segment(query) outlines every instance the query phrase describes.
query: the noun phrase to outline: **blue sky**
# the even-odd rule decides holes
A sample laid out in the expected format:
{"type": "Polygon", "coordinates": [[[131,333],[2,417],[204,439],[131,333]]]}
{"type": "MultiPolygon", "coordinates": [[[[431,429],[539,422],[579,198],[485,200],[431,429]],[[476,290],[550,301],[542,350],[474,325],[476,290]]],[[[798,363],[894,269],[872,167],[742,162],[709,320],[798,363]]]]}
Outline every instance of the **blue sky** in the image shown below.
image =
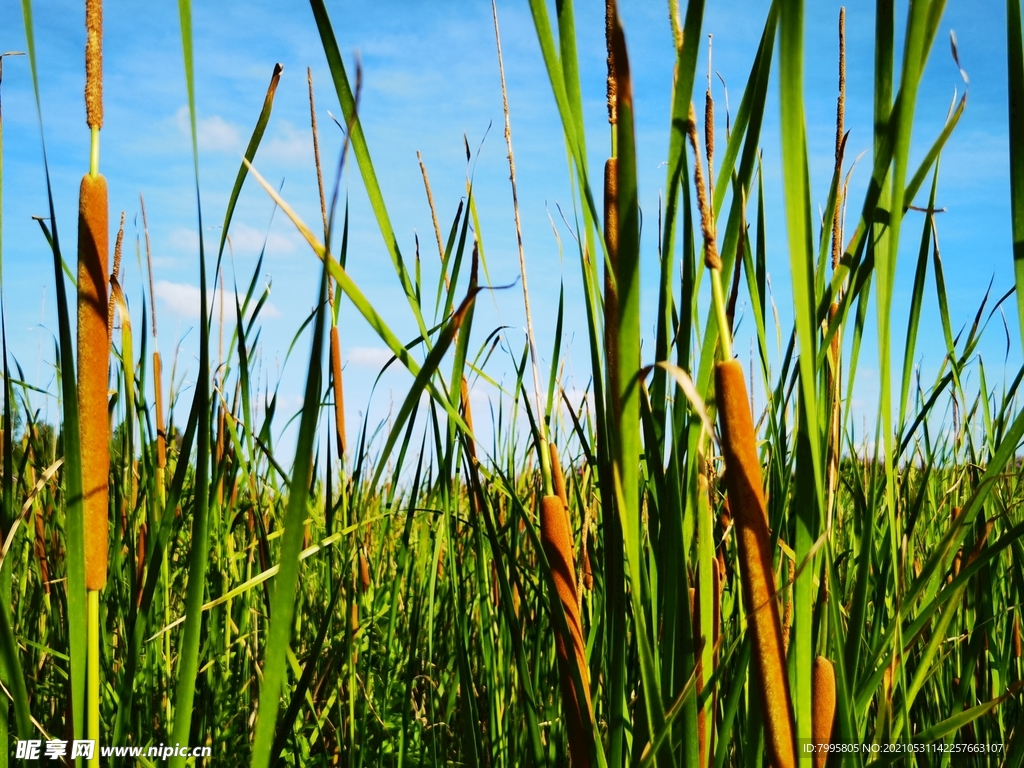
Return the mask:
{"type": "MultiPolygon", "coordinates": [[[[475,171],[475,191],[491,279],[498,285],[515,281],[518,269],[490,4],[477,2],[327,3],[347,63],[358,50],[364,71],[361,117],[400,247],[411,261],[414,231],[419,233],[426,286],[437,285],[436,245],[415,151],[422,151],[445,233],[465,188],[464,133],[474,150],[483,141],[475,171]]],[[[145,194],[155,261],[160,347],[168,366],[179,338],[178,375],[186,388],[196,372],[198,285],[197,231],[185,89],[176,2],[105,3],[105,122],[100,165],[109,182],[112,228],[119,210],[127,211],[124,285],[137,318],[144,282],[134,255],[138,194],[145,194]]],[[[311,12],[304,3],[196,3],[193,8],[202,196],[207,248],[216,248],[227,197],[276,61],[285,64],[273,116],[255,164],[309,224],[319,220],[306,87],[306,66],[313,69],[324,165],[334,167],[342,136],[327,114],[340,114],[311,12]]],[[[962,64],[971,77],[967,111],[944,153],[939,183],[939,235],[955,330],[971,320],[991,279],[995,296],[1011,287],[1004,5],[988,2],[949,4],[919,97],[912,167],[938,132],[961,79],[949,53],[949,30],[956,31],[962,64]]],[[[541,354],[551,349],[560,279],[566,290],[566,388],[585,388],[589,370],[578,263],[556,205],[570,215],[571,201],[561,130],[526,2],[500,2],[499,7],[529,280],[541,354]],[[562,262],[548,216],[555,220],[566,253],[562,262]]],[[[52,262],[33,216],[46,212],[45,184],[28,60],[6,58],[2,88],[4,129],[3,276],[10,347],[30,382],[54,392],[52,336],[56,332],[52,262]]],[[[232,226],[233,266],[240,286],[248,282],[265,236],[268,243],[261,281],[273,283],[261,340],[261,383],[280,386],[284,411],[298,408],[309,345],[303,340],[283,369],[285,351],[316,298],[319,265],[283,215],[270,222],[273,203],[252,180],[246,182],[232,226]]],[[[34,4],[43,115],[61,239],[73,259],[78,183],[88,164],[88,137],[82,100],[84,35],[82,3],[57,1],[34,4]]],[[[673,54],[665,2],[621,2],[635,84],[641,200],[646,222],[642,263],[645,333],[653,327],[657,272],[654,242],[659,194],[663,189],[673,54]]],[[[833,162],[838,2],[807,3],[806,99],[813,196],[823,207],[833,162]]],[[[360,177],[353,167],[343,182],[351,197],[350,273],[400,336],[412,339],[416,329],[368,204],[360,177]]],[[[726,79],[730,104],[737,107],[768,9],[767,1],[710,2],[703,29],[714,36],[714,69],[726,79]]],[[[871,145],[873,8],[864,2],[847,10],[848,163],[871,145]]],[[[762,138],[769,234],[768,269],[784,330],[790,326],[789,277],[780,183],[777,87],[773,84],[762,138]]],[[[605,156],[603,4],[578,3],[577,21],[590,159],[596,175],[605,156]]],[[[367,406],[373,380],[387,356],[381,343],[348,303],[341,310],[350,432],[367,406]]],[[[478,299],[475,339],[504,324],[517,354],[522,349],[523,301],[519,288],[478,299]]],[[[894,318],[897,371],[922,219],[911,212],[904,227],[894,318]]],[[[942,360],[943,343],[930,273],[918,352],[926,382],[942,360]]],[[[878,397],[873,311],[854,396],[857,407],[870,414],[878,397]]],[[[19,2],[0,0],[0,50],[26,50],[19,2]]],[[[384,417],[405,392],[410,377],[398,371],[385,377],[370,406],[371,421],[384,417]]],[[[1000,382],[1007,341],[998,317],[981,347],[991,384],[1000,382]]],[[[1008,376],[1021,364],[1013,299],[1004,306],[1012,340],[1008,376]]],[[[854,173],[851,199],[859,204],[870,167],[865,159],[854,173]]],[[[714,84],[719,137],[724,134],[725,95],[717,78],[714,84]]],[[[735,347],[746,364],[750,341],[741,330],[735,347]]],[[[38,404],[55,421],[55,399],[40,398],[38,404]]],[[[706,52],[700,54],[698,99],[706,76],[706,52]]],[[[507,377],[508,363],[497,361],[492,375],[507,377]]],[[[487,391],[474,393],[486,408],[487,391]]]]}

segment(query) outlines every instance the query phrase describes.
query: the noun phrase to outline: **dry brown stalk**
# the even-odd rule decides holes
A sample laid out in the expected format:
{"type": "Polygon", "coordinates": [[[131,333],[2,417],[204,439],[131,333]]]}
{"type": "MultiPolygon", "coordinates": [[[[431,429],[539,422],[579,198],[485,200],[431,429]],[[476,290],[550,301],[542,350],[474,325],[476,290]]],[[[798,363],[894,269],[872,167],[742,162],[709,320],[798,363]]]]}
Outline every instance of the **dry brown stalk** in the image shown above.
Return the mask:
{"type": "MultiPolygon", "coordinates": [[[[111,287],[118,281],[122,250],[124,231],[125,212],[121,211],[120,222],[118,233],[115,242],[113,271],[111,272],[110,279],[111,287]]],[[[115,307],[116,303],[112,289],[110,295],[108,302],[108,339],[112,339],[114,324],[115,307]]]]}
{"type": "Polygon", "coordinates": [[[707,186],[705,182],[699,155],[699,143],[697,133],[694,107],[692,102],[689,107],[687,126],[687,133],[689,142],[694,153],[694,180],[697,197],[698,209],[700,213],[702,235],[705,247],[705,264],[707,268],[721,272],[723,266],[717,250],[715,225],[707,186]]]}
{"type": "Polygon", "coordinates": [[[834,666],[825,656],[818,656],[814,659],[812,671],[812,732],[813,742],[821,750],[814,751],[814,768],[824,768],[829,755],[827,749],[821,749],[821,745],[830,745],[836,709],[836,684],[834,666]]]}
{"type": "Polygon", "coordinates": [[[772,562],[771,541],[752,417],[748,402],[742,367],[737,360],[717,363],[715,373],[717,401],[726,471],[725,478],[735,523],[743,594],[752,641],[754,680],[764,715],[766,743],[770,761],[775,768],[796,768],[795,731],[772,562]]]}
{"type": "Polygon", "coordinates": [[[569,632],[568,639],[556,631],[556,651],[559,664],[563,703],[567,725],[571,761],[574,768],[590,768],[589,727],[591,720],[591,706],[588,667],[579,611],[571,530],[565,508],[557,495],[549,495],[542,498],[540,517],[542,543],[569,632]],[[582,696],[576,689],[569,668],[569,653],[574,653],[583,686],[582,696]]]}
{"type": "Polygon", "coordinates": [[[708,181],[707,179],[709,197],[714,200],[714,168],[713,164],[714,154],[714,103],[711,91],[712,53],[712,35],[708,34],[708,85],[705,96],[705,150],[708,172],[708,181]]]}
{"type": "Polygon", "coordinates": [[[91,590],[101,590],[106,583],[108,524],[109,421],[108,412],[109,341],[108,330],[108,214],[106,181],[102,175],[87,174],[82,180],[80,188],[78,266],[78,380],[85,545],[86,586],[91,590]]]}

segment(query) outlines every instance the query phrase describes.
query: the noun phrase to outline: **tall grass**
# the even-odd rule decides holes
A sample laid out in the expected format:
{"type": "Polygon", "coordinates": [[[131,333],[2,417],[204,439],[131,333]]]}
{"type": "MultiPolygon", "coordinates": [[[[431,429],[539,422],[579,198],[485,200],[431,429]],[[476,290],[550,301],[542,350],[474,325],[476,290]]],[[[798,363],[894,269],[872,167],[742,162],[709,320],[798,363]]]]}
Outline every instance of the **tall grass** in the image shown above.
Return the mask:
{"type": "MultiPolygon", "coordinates": [[[[1019,607],[1024,590],[1019,447],[1024,437],[1018,394],[1024,370],[997,388],[977,351],[988,322],[1010,296],[984,297],[970,319],[950,316],[939,241],[940,157],[967,103],[960,100],[930,144],[914,146],[916,95],[942,19],[943,0],[911,3],[900,35],[893,2],[876,3],[871,179],[862,199],[850,198],[840,53],[835,167],[827,190],[811,190],[804,105],[804,8],[799,0],[773,2],[738,105],[725,133],[709,82],[700,126],[692,92],[703,38],[704,2],[669,3],[668,23],[676,53],[666,139],[667,174],[655,248],[641,241],[634,88],[628,36],[613,1],[606,3],[609,137],[586,136],[573,2],[529,4],[566,148],[587,334],[589,389],[579,401],[562,385],[564,292],[554,332],[531,324],[528,342],[473,322],[486,250],[471,174],[458,204],[433,198],[423,157],[420,164],[440,261],[436,286],[403,251],[359,116],[360,69],[352,81],[324,1],[310,0],[347,138],[342,161],[354,161],[418,335],[403,341],[393,329],[399,307],[374,307],[347,269],[349,211],[339,192],[340,167],[320,164],[313,77],[307,72],[321,218],[313,227],[259,174],[260,148],[283,71],[276,66],[232,188],[212,272],[200,237],[200,352],[197,385],[187,396],[159,357],[148,227],[140,198],[149,280],[133,308],[106,266],[76,276],[77,292],[113,293],[121,333],[108,336],[105,301],[101,353],[73,333],[53,196],[39,245],[52,255],[57,288],[60,425],[45,425],[32,408],[32,385],[4,359],[2,563],[0,577],[0,676],[15,711],[0,707],[0,734],[9,739],[98,736],[102,744],[210,746],[210,765],[772,766],[840,764],[804,751],[806,743],[1006,745],[998,754],[967,753],[957,764],[1018,766],[1024,754],[1019,607]],[[307,242],[320,272],[314,311],[294,324],[310,345],[296,449],[287,461],[273,443],[289,415],[258,390],[262,255],[251,277],[224,275],[222,259],[238,197],[245,184],[262,187],[307,242]],[[357,422],[344,402],[341,303],[348,301],[413,380],[386,423],[357,422]],[[851,393],[864,335],[877,332],[881,390],[874,434],[854,431],[851,393]],[[937,313],[945,344],[934,381],[915,380],[907,363],[893,370],[894,335],[912,358],[921,322],[937,313]],[[760,169],[767,154],[779,157],[788,254],[770,250],[765,197],[775,193],[760,169]],[[486,442],[472,411],[472,387],[495,385],[496,351],[508,353],[516,375],[500,391],[486,442]],[[237,280],[234,323],[213,355],[210,281],[237,280]],[[896,264],[920,226],[908,315],[894,310],[896,264]],[[792,326],[770,311],[768,265],[784,265],[791,279],[792,326]],[[746,304],[756,355],[745,366],[732,353],[738,305],[746,304]],[[641,285],[657,285],[654,345],[642,344],[641,285]],[[109,551],[104,580],[92,578],[91,536],[109,551]],[[765,146],[761,126],[778,109],[781,147],[765,146]],[[93,511],[84,492],[101,480],[110,499],[93,511]],[[94,477],[99,450],[109,450],[110,469],[94,477]],[[594,158],[605,160],[603,179],[590,178],[594,158]]],[[[179,0],[179,14],[192,139],[199,232],[207,215],[200,194],[190,2],[179,0]]],[[[1010,0],[1007,7],[1011,105],[1024,95],[1020,5],[1010,0]]],[[[1021,116],[1010,110],[1012,225],[1021,230],[1021,116]]],[[[951,765],[950,755],[933,751],[899,758],[848,753],[841,764],[951,765]]],[[[85,201],[78,241],[105,253],[109,228],[85,201]]],[[[512,191],[508,225],[519,220],[512,141],[517,104],[504,93],[512,191]]],[[[24,21],[42,131],[30,0],[23,0],[24,21]]],[[[529,319],[528,257],[519,241],[524,308],[529,319]]],[[[497,8],[495,70],[504,82],[497,8]]]]}

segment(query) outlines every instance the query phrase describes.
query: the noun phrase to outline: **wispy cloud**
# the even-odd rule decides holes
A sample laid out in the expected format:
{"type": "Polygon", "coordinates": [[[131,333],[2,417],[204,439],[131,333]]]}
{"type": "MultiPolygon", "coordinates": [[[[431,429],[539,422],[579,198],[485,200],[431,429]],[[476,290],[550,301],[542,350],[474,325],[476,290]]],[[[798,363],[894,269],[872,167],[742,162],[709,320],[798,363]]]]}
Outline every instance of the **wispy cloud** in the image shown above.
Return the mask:
{"type": "Polygon", "coordinates": [[[266,253],[277,254],[289,254],[295,252],[297,245],[296,237],[275,232],[267,233],[240,222],[231,224],[229,238],[234,253],[242,255],[257,254],[263,247],[266,241],[266,253]]]}
{"type": "Polygon", "coordinates": [[[267,140],[262,143],[259,149],[258,158],[283,163],[292,163],[307,162],[312,164],[313,155],[311,134],[308,129],[302,130],[287,120],[281,120],[277,126],[276,132],[267,140]]]}
{"type": "Polygon", "coordinates": [[[352,347],[347,354],[348,362],[356,366],[370,368],[378,370],[384,367],[393,356],[392,350],[382,347],[352,347]]]}
{"type": "MultiPolygon", "coordinates": [[[[199,118],[197,122],[197,136],[200,149],[205,151],[224,152],[235,152],[240,151],[242,147],[241,134],[238,128],[218,115],[207,117],[199,118]]],[[[188,107],[183,105],[178,111],[176,117],[179,129],[185,136],[189,136],[191,131],[190,127],[188,107]]]]}
{"type": "MultiPolygon", "coordinates": [[[[154,286],[155,295],[173,314],[185,319],[198,319],[201,302],[200,288],[194,285],[163,280],[158,280],[154,286]]],[[[220,307],[217,302],[223,300],[225,317],[233,320],[235,303],[233,296],[227,291],[211,291],[208,294],[209,307],[211,312],[215,310],[219,313],[220,307]]],[[[280,317],[280,312],[269,300],[263,307],[260,314],[263,319],[280,317]]],[[[242,301],[244,297],[239,295],[237,300],[242,301]]]]}

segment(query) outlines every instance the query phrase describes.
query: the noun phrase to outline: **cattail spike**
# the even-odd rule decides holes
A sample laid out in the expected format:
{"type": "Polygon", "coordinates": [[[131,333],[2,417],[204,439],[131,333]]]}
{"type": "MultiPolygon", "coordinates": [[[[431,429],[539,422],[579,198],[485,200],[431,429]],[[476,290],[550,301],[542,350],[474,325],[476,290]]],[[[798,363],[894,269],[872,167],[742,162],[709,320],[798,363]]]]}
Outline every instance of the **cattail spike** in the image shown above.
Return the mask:
{"type": "Polygon", "coordinates": [[[571,530],[565,508],[559,496],[551,495],[542,497],[540,518],[542,543],[551,572],[557,594],[565,616],[569,637],[565,638],[556,631],[556,649],[559,665],[564,709],[569,737],[569,747],[572,766],[578,768],[590,768],[590,734],[591,708],[588,667],[578,604],[571,530]],[[579,669],[583,687],[582,696],[576,689],[569,668],[569,653],[574,653],[579,669]]]}
{"type": "Polygon", "coordinates": [[[606,12],[606,25],[607,69],[606,92],[609,125],[615,126],[617,122],[617,72],[612,41],[617,11],[615,0],[606,0],[605,8],[606,12]]]}
{"type": "Polygon", "coordinates": [[[86,75],[85,96],[87,124],[92,129],[101,129],[103,124],[102,79],[102,0],[86,0],[86,75]]]}
{"type": "Polygon", "coordinates": [[[339,457],[344,457],[347,445],[346,435],[342,368],[339,330],[337,325],[332,325],[330,336],[330,354],[331,376],[334,393],[334,400],[337,441],[339,457]]]}
{"type": "Polygon", "coordinates": [[[738,361],[730,360],[716,364],[715,379],[725,467],[725,478],[736,529],[743,597],[746,606],[753,651],[753,670],[764,717],[766,744],[770,761],[775,768],[797,768],[795,732],[772,561],[771,542],[753,424],[742,368],[738,361]]]}
{"type": "Polygon", "coordinates": [[[836,684],[834,666],[826,657],[819,656],[814,659],[812,671],[812,720],[813,742],[816,748],[814,752],[814,768],[824,768],[828,759],[829,753],[827,748],[830,744],[836,709],[836,684]]]}
{"type": "Polygon", "coordinates": [[[705,248],[705,264],[708,269],[722,271],[722,263],[717,250],[715,225],[708,191],[704,178],[699,155],[695,111],[692,102],[689,107],[687,126],[687,134],[694,156],[694,181],[701,220],[701,227],[705,248]]]}
{"type": "Polygon", "coordinates": [[[553,477],[553,482],[555,493],[561,500],[566,510],[568,510],[568,501],[566,485],[564,475],[561,466],[557,447],[554,442],[550,442],[549,445],[553,477]]]}
{"type": "Polygon", "coordinates": [[[108,411],[109,342],[108,327],[108,212],[106,179],[98,174],[83,177],[80,189],[78,264],[78,382],[85,546],[86,585],[89,590],[101,590],[106,583],[108,535],[109,420],[108,411]]]}

